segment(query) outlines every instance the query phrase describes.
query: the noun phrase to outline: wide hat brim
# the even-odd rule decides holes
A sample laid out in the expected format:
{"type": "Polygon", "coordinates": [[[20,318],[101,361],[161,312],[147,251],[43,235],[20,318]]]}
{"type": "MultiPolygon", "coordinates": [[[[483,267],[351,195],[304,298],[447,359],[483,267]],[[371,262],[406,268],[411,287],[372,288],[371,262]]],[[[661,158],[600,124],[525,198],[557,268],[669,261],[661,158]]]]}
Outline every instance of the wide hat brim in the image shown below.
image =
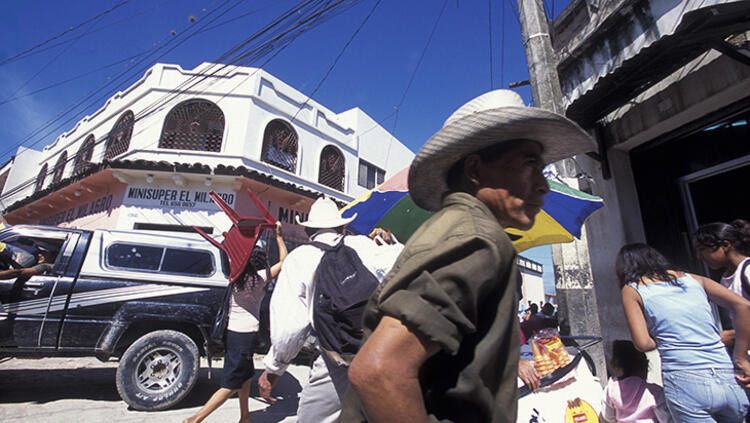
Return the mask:
{"type": "Polygon", "coordinates": [[[537,141],[543,146],[542,160],[546,163],[550,163],[579,154],[595,150],[596,142],[574,122],[561,115],[539,108],[506,106],[470,114],[447,124],[429,139],[416,155],[411,165],[408,178],[410,196],[417,205],[427,210],[434,211],[440,209],[443,195],[449,191],[446,179],[448,171],[457,161],[472,153],[504,141],[523,139],[537,141]]]}
{"type": "Polygon", "coordinates": [[[348,218],[340,218],[314,220],[312,219],[304,222],[300,221],[299,216],[295,216],[296,220],[298,224],[304,227],[320,229],[337,228],[348,224],[356,218],[357,214],[355,213],[354,215],[348,218]]]}

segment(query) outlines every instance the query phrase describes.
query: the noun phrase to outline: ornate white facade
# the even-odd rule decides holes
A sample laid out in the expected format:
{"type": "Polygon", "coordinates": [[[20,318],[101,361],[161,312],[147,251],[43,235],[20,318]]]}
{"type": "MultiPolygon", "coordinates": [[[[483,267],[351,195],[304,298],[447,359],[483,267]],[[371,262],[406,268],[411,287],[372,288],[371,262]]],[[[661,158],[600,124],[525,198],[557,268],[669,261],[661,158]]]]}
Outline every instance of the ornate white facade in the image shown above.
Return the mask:
{"type": "Polygon", "coordinates": [[[21,147],[10,162],[0,169],[0,182],[5,178],[0,204],[9,223],[37,223],[90,228],[133,229],[177,229],[177,225],[197,225],[219,233],[229,223],[206,195],[213,189],[244,214],[256,214],[244,189],[250,188],[288,228],[292,237],[304,238],[293,217],[306,214],[317,195],[327,195],[343,205],[410,164],[414,153],[357,107],[337,114],[261,69],[204,63],[191,71],[172,64],[157,64],[128,89],[111,97],[102,108],[85,118],[40,151],[21,147]]]}

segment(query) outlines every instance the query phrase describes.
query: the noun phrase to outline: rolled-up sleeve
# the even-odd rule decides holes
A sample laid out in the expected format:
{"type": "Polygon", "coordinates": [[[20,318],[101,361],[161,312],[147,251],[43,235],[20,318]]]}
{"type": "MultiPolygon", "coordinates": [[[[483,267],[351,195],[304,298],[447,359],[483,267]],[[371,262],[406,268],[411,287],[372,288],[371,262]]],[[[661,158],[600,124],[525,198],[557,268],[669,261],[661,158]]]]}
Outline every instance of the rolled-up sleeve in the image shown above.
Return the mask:
{"type": "Polygon", "coordinates": [[[479,304],[497,282],[499,269],[503,266],[496,245],[490,241],[479,236],[450,239],[442,245],[417,253],[405,260],[398,272],[379,293],[378,307],[382,313],[397,318],[412,330],[417,332],[439,345],[443,350],[451,354],[456,354],[465,335],[476,332],[479,304]]]}

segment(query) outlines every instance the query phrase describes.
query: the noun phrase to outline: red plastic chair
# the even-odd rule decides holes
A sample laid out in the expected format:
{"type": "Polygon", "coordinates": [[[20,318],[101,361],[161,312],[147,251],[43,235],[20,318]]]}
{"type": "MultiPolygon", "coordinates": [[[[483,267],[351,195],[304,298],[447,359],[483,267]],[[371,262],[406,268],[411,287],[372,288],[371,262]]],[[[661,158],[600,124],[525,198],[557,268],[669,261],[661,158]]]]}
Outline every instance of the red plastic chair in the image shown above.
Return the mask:
{"type": "Polygon", "coordinates": [[[240,277],[247,266],[251,254],[262,231],[268,228],[274,228],[277,221],[263,205],[255,195],[248,189],[247,191],[256,207],[261,213],[263,217],[242,216],[213,191],[209,191],[209,195],[231,220],[232,226],[228,231],[223,233],[224,240],[220,243],[197,227],[192,227],[207,240],[227,254],[230,264],[230,273],[229,282],[232,283],[240,277]]]}

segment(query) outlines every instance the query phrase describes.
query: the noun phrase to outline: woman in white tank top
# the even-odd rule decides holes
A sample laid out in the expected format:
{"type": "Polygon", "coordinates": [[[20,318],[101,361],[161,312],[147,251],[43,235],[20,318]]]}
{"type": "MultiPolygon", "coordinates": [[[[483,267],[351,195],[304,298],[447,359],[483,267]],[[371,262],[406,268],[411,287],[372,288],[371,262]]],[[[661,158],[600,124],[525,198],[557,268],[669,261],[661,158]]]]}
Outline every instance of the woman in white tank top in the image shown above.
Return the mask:
{"type": "MultiPolygon", "coordinates": [[[[250,258],[245,274],[233,284],[230,303],[229,316],[225,339],[225,352],[221,386],[196,414],[184,420],[183,423],[199,423],[221,405],[232,395],[238,391],[240,410],[240,423],[251,423],[248,404],[250,382],[254,372],[253,355],[259,328],[259,318],[260,304],[265,293],[267,257],[263,249],[255,248],[250,258]]],[[[268,270],[269,279],[273,279],[280,273],[282,263],[288,254],[281,232],[281,224],[277,222],[276,231],[276,241],[278,246],[280,260],[268,270]]]]}
{"type": "MultiPolygon", "coordinates": [[[[750,223],[741,219],[736,219],[730,224],[719,222],[702,225],[693,235],[693,244],[696,250],[698,258],[713,270],[724,270],[720,283],[725,287],[746,299],[750,300],[750,254],[750,223]]],[[[722,330],[721,335],[722,342],[729,348],[733,348],[735,338],[736,316],[731,313],[733,328],[729,330],[722,330]]]]}

